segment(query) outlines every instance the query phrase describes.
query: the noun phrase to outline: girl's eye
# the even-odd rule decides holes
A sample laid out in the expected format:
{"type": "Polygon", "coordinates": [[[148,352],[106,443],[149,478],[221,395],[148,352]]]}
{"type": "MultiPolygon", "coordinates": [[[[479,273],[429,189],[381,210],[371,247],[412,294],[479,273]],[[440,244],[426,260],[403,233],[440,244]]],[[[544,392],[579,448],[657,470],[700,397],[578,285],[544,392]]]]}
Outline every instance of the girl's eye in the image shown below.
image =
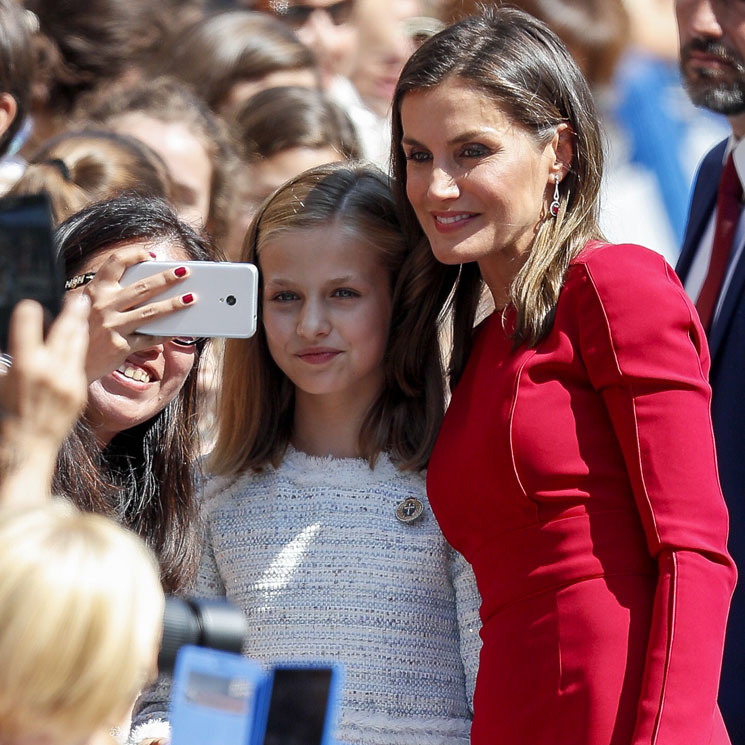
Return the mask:
{"type": "Polygon", "coordinates": [[[468,158],[479,158],[488,155],[491,151],[486,147],[479,144],[467,144],[461,149],[460,153],[461,157],[468,158]]]}
{"type": "Polygon", "coordinates": [[[349,298],[358,297],[359,293],[351,289],[347,288],[341,288],[334,290],[333,297],[344,298],[349,298]]]}
{"type": "Polygon", "coordinates": [[[270,297],[271,301],[280,302],[289,302],[295,300],[298,296],[294,292],[288,291],[283,291],[274,294],[270,297]]]}

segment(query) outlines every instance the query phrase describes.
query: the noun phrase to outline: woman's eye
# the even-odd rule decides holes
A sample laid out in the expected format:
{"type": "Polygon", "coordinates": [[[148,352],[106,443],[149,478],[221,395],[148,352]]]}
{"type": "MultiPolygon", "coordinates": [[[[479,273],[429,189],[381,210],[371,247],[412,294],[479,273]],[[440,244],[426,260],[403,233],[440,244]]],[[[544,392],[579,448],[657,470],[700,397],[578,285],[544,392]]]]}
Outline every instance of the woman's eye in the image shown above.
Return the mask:
{"type": "Polygon", "coordinates": [[[462,148],[460,153],[461,157],[470,158],[478,158],[483,157],[489,154],[489,149],[482,145],[476,144],[468,144],[462,148]]]}
{"type": "Polygon", "coordinates": [[[405,156],[407,161],[411,161],[415,163],[421,163],[426,161],[431,158],[430,154],[426,151],[412,150],[405,156]]]}

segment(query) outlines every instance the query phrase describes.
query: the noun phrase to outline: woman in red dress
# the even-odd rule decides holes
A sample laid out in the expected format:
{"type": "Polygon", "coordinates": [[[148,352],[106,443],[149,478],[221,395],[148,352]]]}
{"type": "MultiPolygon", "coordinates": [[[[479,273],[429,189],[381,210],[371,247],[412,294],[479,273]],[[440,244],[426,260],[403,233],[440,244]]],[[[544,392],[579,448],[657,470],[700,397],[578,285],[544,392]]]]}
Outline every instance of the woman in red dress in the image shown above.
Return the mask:
{"type": "Polygon", "coordinates": [[[423,273],[430,272],[433,284],[421,312],[433,312],[454,286],[454,348],[450,369],[453,397],[428,470],[430,499],[445,536],[473,565],[482,596],[483,644],[471,741],[476,745],[701,745],[729,743],[716,703],[725,623],[736,571],[726,549],[727,515],[719,486],[709,409],[708,350],[698,317],[672,270],[658,254],[636,245],[608,245],[597,227],[598,193],[602,172],[602,140],[589,91],[566,49],[546,26],[520,11],[501,9],[454,25],[426,42],[404,67],[394,102],[394,168],[412,232],[418,231],[423,273]],[[497,308],[472,334],[475,313],[484,282],[497,308]]]}

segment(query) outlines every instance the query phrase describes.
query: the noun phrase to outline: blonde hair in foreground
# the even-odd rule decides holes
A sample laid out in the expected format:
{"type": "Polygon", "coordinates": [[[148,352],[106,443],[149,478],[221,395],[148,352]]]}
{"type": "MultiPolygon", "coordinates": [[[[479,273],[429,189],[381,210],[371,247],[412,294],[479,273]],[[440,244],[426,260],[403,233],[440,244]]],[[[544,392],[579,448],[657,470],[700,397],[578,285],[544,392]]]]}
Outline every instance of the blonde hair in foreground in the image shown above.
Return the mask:
{"type": "Polygon", "coordinates": [[[0,719],[0,744],[9,745],[37,737],[59,745],[84,741],[102,728],[107,730],[121,721],[153,672],[161,632],[164,600],[155,559],[139,538],[107,518],[77,510],[66,502],[55,502],[39,508],[0,510],[0,719]]]}

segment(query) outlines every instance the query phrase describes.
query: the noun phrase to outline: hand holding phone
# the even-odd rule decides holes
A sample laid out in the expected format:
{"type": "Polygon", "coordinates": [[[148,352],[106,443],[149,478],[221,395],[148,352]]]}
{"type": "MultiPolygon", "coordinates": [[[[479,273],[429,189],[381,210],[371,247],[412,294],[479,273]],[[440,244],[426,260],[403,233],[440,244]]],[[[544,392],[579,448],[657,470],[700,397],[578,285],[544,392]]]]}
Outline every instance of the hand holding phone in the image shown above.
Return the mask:
{"type": "Polygon", "coordinates": [[[87,346],[87,321],[89,305],[86,301],[68,302],[51,327],[47,336],[43,339],[43,309],[39,303],[25,300],[18,304],[10,317],[9,348],[14,362],[7,373],[0,376],[0,471],[0,504],[28,504],[33,500],[46,499],[50,493],[52,476],[59,448],[80,414],[86,400],[87,386],[83,365],[87,346]]]}
{"type": "Polygon", "coordinates": [[[150,281],[152,275],[159,272],[166,274],[181,269],[187,271],[179,287],[168,287],[161,293],[160,298],[176,298],[181,293],[189,293],[197,302],[180,312],[155,318],[139,325],[136,329],[139,333],[173,337],[206,337],[245,338],[253,335],[256,329],[257,315],[258,271],[254,265],[247,263],[198,261],[186,262],[149,261],[129,267],[121,278],[121,285],[135,285],[150,281]]]}
{"type": "Polygon", "coordinates": [[[197,299],[178,289],[188,275],[188,268],[184,273],[175,271],[183,262],[166,271],[160,271],[132,286],[122,286],[121,280],[128,268],[141,263],[153,263],[151,254],[143,244],[114,250],[97,266],[67,283],[76,285],[67,290],[72,294],[83,293],[89,296],[91,303],[89,326],[90,343],[86,364],[86,372],[89,383],[118,368],[129,355],[160,343],[166,340],[141,334],[136,330],[148,319],[157,319],[179,311],[197,299]],[[165,298],[159,296],[167,289],[175,290],[175,294],[165,298]]]}
{"type": "Polygon", "coordinates": [[[44,310],[44,321],[47,327],[60,310],[63,293],[62,273],[53,244],[51,209],[47,195],[10,196],[0,199],[0,350],[7,351],[8,327],[11,315],[18,302],[23,299],[37,300],[44,310]]]}

